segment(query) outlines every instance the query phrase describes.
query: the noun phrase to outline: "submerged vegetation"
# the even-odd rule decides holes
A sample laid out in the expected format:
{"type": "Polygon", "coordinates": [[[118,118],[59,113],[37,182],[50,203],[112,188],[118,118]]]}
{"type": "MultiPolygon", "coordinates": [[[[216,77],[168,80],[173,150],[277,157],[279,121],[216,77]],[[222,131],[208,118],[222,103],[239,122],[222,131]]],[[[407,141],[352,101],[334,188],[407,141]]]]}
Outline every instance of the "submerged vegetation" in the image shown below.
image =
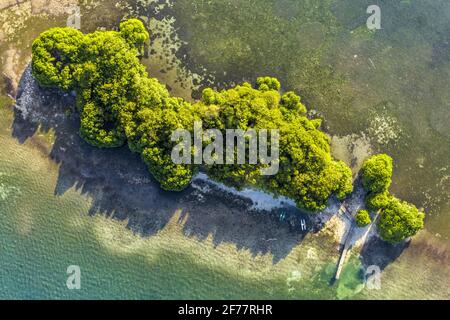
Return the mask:
{"type": "MultiPolygon", "coordinates": [[[[393,243],[401,241],[414,235],[424,227],[424,213],[419,211],[414,205],[400,200],[396,198],[389,193],[389,188],[391,184],[393,165],[393,161],[391,157],[385,154],[380,154],[367,159],[364,163],[362,169],[362,179],[364,187],[367,192],[366,199],[366,206],[373,211],[380,211],[381,216],[378,225],[379,231],[382,238],[387,241],[393,243]]],[[[363,218],[356,216],[358,225],[363,218]]]]}
{"type": "MultiPolygon", "coordinates": [[[[91,145],[104,148],[113,148],[128,144],[130,150],[139,154],[153,176],[165,190],[180,191],[187,187],[196,173],[201,169],[206,171],[211,178],[239,189],[248,186],[256,186],[274,194],[292,198],[300,208],[310,211],[323,210],[332,194],[341,200],[353,191],[351,170],[344,162],[334,160],[331,155],[329,137],[320,130],[321,120],[306,118],[306,108],[302,103],[300,97],[293,92],[281,93],[278,79],[267,77],[257,78],[256,88],[246,82],[227,90],[219,91],[209,88],[204,89],[201,100],[192,104],[180,98],[171,96],[166,87],[154,78],[150,78],[139,58],[150,35],[139,20],[131,19],[121,23],[119,31],[98,31],[86,35],[76,30],[68,28],[53,28],[41,34],[32,45],[33,57],[32,68],[35,78],[43,87],[55,87],[65,91],[75,91],[81,120],[80,135],[91,145]],[[201,121],[204,129],[216,129],[224,133],[226,129],[256,130],[278,129],[280,133],[279,158],[279,173],[272,176],[262,176],[259,170],[268,164],[231,164],[221,165],[177,164],[172,161],[171,153],[177,142],[170,138],[176,129],[185,129],[192,133],[196,121],[201,121]]],[[[415,207],[394,198],[388,194],[392,173],[392,159],[384,155],[367,160],[363,167],[363,183],[368,192],[367,205],[370,210],[384,209],[379,223],[380,233],[384,239],[393,242],[400,241],[414,234],[423,227],[423,215],[415,207]]],[[[371,222],[368,212],[357,214],[358,225],[366,225],[371,222]]],[[[211,145],[214,141],[206,139],[204,145],[211,145]]]]}

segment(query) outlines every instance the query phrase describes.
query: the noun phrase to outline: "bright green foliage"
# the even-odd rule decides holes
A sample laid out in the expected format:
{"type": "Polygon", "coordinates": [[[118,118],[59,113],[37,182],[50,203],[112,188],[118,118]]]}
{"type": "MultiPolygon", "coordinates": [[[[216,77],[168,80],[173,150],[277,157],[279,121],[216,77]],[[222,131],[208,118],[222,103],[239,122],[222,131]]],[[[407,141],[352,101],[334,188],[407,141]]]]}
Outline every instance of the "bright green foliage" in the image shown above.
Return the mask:
{"type": "Polygon", "coordinates": [[[368,194],[366,197],[366,207],[370,210],[374,212],[375,212],[386,207],[392,199],[392,196],[388,193],[390,192],[384,192],[380,193],[368,194]]]}
{"type": "Polygon", "coordinates": [[[121,23],[120,32],[108,31],[99,31],[85,35],[73,29],[67,28],[52,29],[44,33],[33,43],[33,73],[40,84],[65,90],[74,89],[77,93],[77,105],[80,112],[80,135],[91,145],[99,147],[119,147],[128,141],[131,150],[140,153],[143,159],[148,165],[150,171],[166,190],[181,190],[188,185],[195,171],[193,167],[173,164],[170,157],[173,145],[170,139],[171,132],[178,128],[190,128],[193,124],[193,115],[192,106],[181,99],[169,97],[167,89],[155,79],[149,78],[138,58],[138,52],[143,52],[144,44],[149,36],[142,23],[138,20],[134,19],[121,23]],[[62,64],[54,62],[57,57],[62,64]]]}
{"type": "Polygon", "coordinates": [[[171,154],[174,144],[171,140],[171,133],[177,129],[186,129],[192,132],[195,119],[193,115],[192,105],[179,98],[166,98],[161,105],[153,108],[143,108],[135,115],[134,120],[136,127],[133,144],[133,148],[141,153],[142,158],[149,167],[150,171],[156,180],[160,182],[162,188],[166,190],[179,191],[187,187],[191,180],[197,169],[194,165],[174,164],[171,158],[171,154]]]}
{"type": "Polygon", "coordinates": [[[147,76],[143,76],[132,84],[129,94],[135,97],[134,101],[127,104],[120,110],[119,115],[120,122],[123,127],[128,140],[128,144],[131,150],[138,153],[142,153],[143,149],[150,143],[150,136],[149,128],[146,128],[146,119],[148,118],[147,114],[154,109],[160,110],[166,105],[169,98],[169,93],[165,86],[155,79],[147,76]]]}
{"type": "Polygon", "coordinates": [[[145,43],[149,38],[149,34],[141,21],[136,19],[131,19],[120,23],[120,31],[121,35],[128,43],[136,48],[141,55],[144,54],[144,47],[145,43]]]}
{"type": "Polygon", "coordinates": [[[89,102],[84,105],[81,115],[80,134],[87,142],[94,146],[101,147],[119,147],[125,143],[125,137],[123,132],[120,127],[114,124],[113,120],[108,120],[112,117],[108,114],[106,114],[104,109],[100,108],[93,103],[89,102]]]}
{"type": "Polygon", "coordinates": [[[384,192],[388,190],[391,184],[392,172],[392,158],[385,154],[381,154],[372,157],[365,161],[362,167],[362,179],[364,187],[370,192],[375,193],[384,192]]]}
{"type": "Polygon", "coordinates": [[[317,124],[304,116],[306,109],[300,102],[300,98],[292,92],[287,93],[281,98],[279,91],[280,85],[276,79],[265,77],[257,80],[260,89],[255,89],[247,83],[219,92],[209,89],[204,90],[202,101],[194,106],[208,127],[219,129],[223,131],[228,128],[236,128],[245,131],[253,129],[257,132],[261,129],[280,129],[280,168],[278,174],[270,176],[262,176],[259,171],[264,165],[213,165],[206,168],[209,175],[215,179],[239,189],[249,185],[256,185],[275,194],[286,196],[294,200],[299,207],[312,211],[319,210],[325,208],[330,195],[335,194],[342,199],[353,190],[351,170],[342,162],[334,161],[330,154],[330,140],[323,132],[317,130],[317,124]]]}
{"type": "Polygon", "coordinates": [[[81,134],[91,145],[102,147],[116,147],[124,144],[127,139],[122,125],[119,120],[119,112],[129,101],[135,99],[130,94],[133,87],[145,74],[145,70],[136,56],[136,51],[131,49],[126,41],[116,32],[109,31],[107,32],[96,32],[86,35],[80,50],[83,56],[83,62],[76,69],[75,76],[78,81],[78,89],[81,109],[81,134]]]}
{"type": "Polygon", "coordinates": [[[279,90],[281,86],[279,81],[275,78],[269,77],[259,77],[257,80],[258,89],[262,91],[272,90],[277,91],[279,90]]]}
{"type": "Polygon", "coordinates": [[[124,31],[127,38],[122,37],[122,33],[111,31],[99,31],[86,35],[72,28],[54,28],[43,33],[33,44],[33,60],[32,67],[34,76],[42,86],[55,87],[65,90],[75,90],[77,94],[77,103],[81,119],[80,134],[89,143],[98,147],[117,147],[123,145],[127,139],[124,129],[118,117],[121,109],[131,100],[138,97],[130,95],[132,88],[142,77],[146,76],[145,69],[137,57],[137,48],[130,46],[130,39],[136,40],[140,46],[140,39],[148,37],[142,22],[133,19],[123,25],[124,31]],[[146,36],[142,35],[144,29],[146,36]],[[134,30],[137,35],[132,35],[134,30]]]}
{"type": "Polygon", "coordinates": [[[171,133],[177,129],[186,129],[192,132],[195,119],[192,105],[179,98],[170,97],[166,87],[153,78],[142,76],[137,81],[133,81],[129,94],[135,98],[121,109],[119,113],[120,124],[124,129],[131,150],[140,154],[153,176],[160,184],[162,188],[166,190],[179,191],[187,187],[197,170],[194,165],[179,165],[172,163],[171,152],[175,144],[171,140],[171,133]]]}
{"type": "Polygon", "coordinates": [[[41,34],[39,38],[35,40],[32,46],[33,57],[32,66],[33,74],[42,86],[49,87],[57,87],[63,90],[68,90],[73,88],[73,79],[74,69],[79,60],[80,53],[79,50],[84,36],[80,31],[70,28],[53,28],[41,34]]]}
{"type": "MultiPolygon", "coordinates": [[[[186,188],[200,165],[174,164],[171,158],[172,151],[177,142],[171,140],[171,135],[177,129],[185,129],[192,134],[195,121],[202,121],[203,129],[217,129],[225,133],[225,129],[260,130],[280,129],[280,159],[279,174],[271,176],[263,176],[260,171],[266,164],[229,165],[211,165],[203,167],[212,178],[234,187],[256,186],[273,193],[293,198],[299,207],[312,211],[325,208],[328,200],[333,194],[342,199],[353,190],[351,169],[340,161],[336,161],[331,157],[329,137],[318,129],[321,123],[320,119],[309,120],[305,115],[307,110],[293,91],[280,95],[280,84],[277,79],[269,77],[257,78],[257,89],[247,83],[219,92],[209,88],[205,89],[201,101],[191,104],[179,98],[171,97],[166,87],[157,80],[149,77],[138,58],[149,36],[140,20],[133,19],[121,23],[120,32],[110,31],[99,31],[86,35],[69,28],[52,29],[42,34],[33,44],[33,73],[40,84],[65,90],[74,89],[77,94],[77,105],[81,117],[80,134],[89,143],[98,147],[117,147],[126,143],[133,152],[139,153],[154,177],[164,189],[178,191],[186,188]]],[[[212,141],[204,141],[205,147],[212,141]]]]}
{"type": "Polygon", "coordinates": [[[395,198],[393,198],[384,210],[379,221],[378,227],[381,237],[388,242],[394,243],[402,241],[414,235],[424,227],[424,213],[419,211],[414,205],[399,200],[395,198]]]}
{"type": "Polygon", "coordinates": [[[301,102],[301,101],[300,97],[293,92],[286,92],[282,97],[281,105],[280,107],[284,112],[282,113],[292,112],[301,114],[305,114],[307,112],[306,108],[301,102]],[[285,108],[288,110],[283,110],[285,108]]]}
{"type": "Polygon", "coordinates": [[[374,211],[380,211],[381,217],[378,223],[378,229],[382,238],[387,241],[392,243],[399,242],[414,235],[424,227],[424,213],[419,211],[414,205],[402,201],[394,197],[390,194],[388,189],[391,184],[392,172],[392,158],[384,154],[380,154],[372,157],[365,161],[362,168],[362,176],[363,184],[367,192],[366,199],[366,205],[369,210],[374,211]]]}
{"type": "Polygon", "coordinates": [[[369,212],[366,210],[359,210],[356,215],[355,218],[356,223],[358,227],[364,227],[370,224],[371,222],[371,220],[369,212]]]}

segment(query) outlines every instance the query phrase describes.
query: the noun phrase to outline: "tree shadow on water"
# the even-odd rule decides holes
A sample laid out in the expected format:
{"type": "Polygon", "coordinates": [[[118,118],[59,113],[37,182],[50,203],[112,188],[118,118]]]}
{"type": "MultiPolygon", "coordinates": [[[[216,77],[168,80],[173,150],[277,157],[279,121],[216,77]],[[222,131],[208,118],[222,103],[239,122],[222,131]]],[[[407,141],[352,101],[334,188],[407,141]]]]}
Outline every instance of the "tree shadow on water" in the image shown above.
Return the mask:
{"type": "Polygon", "coordinates": [[[59,164],[59,170],[54,192],[56,197],[62,195],[72,187],[92,199],[92,205],[89,211],[90,215],[101,214],[111,218],[128,221],[127,227],[141,236],[151,236],[163,229],[174,216],[175,212],[182,212],[178,223],[183,224],[184,235],[202,240],[211,236],[216,246],[222,243],[233,243],[238,250],[248,250],[255,256],[261,254],[272,254],[274,264],[286,257],[294,247],[300,244],[307,233],[301,229],[301,220],[304,219],[309,227],[311,220],[294,208],[286,208],[284,217],[280,220],[280,210],[261,212],[254,209],[251,200],[227,193],[207,181],[197,180],[184,191],[177,193],[163,191],[152,178],[146,167],[137,154],[132,154],[126,146],[115,149],[103,149],[92,147],[78,136],[79,118],[75,108],[75,97],[71,94],[64,94],[56,90],[43,89],[39,87],[31,74],[29,66],[22,76],[19,87],[13,125],[13,136],[21,144],[30,141],[37,145],[45,145],[43,148],[52,160],[59,164]],[[54,143],[49,149],[36,134],[39,130],[45,132],[54,131],[54,143]]]}
{"type": "Polygon", "coordinates": [[[410,246],[411,240],[406,240],[397,244],[391,244],[382,240],[379,238],[373,238],[365,243],[361,251],[361,260],[364,266],[366,267],[374,265],[379,267],[381,271],[384,269],[398,258],[403,252],[406,249],[410,246]]]}

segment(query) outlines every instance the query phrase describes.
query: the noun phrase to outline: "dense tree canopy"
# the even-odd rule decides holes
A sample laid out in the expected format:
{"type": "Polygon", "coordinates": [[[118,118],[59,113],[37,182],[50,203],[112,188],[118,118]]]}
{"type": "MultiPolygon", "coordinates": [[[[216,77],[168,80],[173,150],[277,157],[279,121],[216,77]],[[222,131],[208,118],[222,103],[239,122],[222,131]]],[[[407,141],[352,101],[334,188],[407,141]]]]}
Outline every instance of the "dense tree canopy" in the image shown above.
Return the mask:
{"type": "MultiPolygon", "coordinates": [[[[393,243],[402,241],[414,235],[424,227],[424,213],[419,211],[414,205],[400,200],[391,195],[388,189],[391,184],[392,172],[392,158],[384,154],[380,154],[367,159],[364,163],[362,169],[362,178],[363,184],[367,192],[366,199],[366,205],[369,210],[376,211],[380,211],[381,216],[378,225],[378,229],[381,236],[384,240],[393,243]]],[[[358,215],[356,218],[358,224],[358,215]]]]}
{"type": "Polygon", "coordinates": [[[333,160],[330,153],[330,142],[328,136],[317,129],[319,123],[310,120],[305,116],[306,108],[300,101],[300,97],[292,92],[285,93],[282,97],[279,91],[280,85],[277,79],[266,77],[257,80],[258,89],[253,88],[248,82],[231,89],[218,92],[208,89],[204,90],[202,100],[193,106],[208,127],[215,128],[223,131],[227,128],[235,128],[245,130],[280,129],[280,144],[279,148],[280,162],[280,169],[277,175],[263,176],[259,173],[263,164],[251,165],[214,165],[206,167],[208,174],[212,177],[229,185],[239,188],[250,185],[257,185],[275,194],[286,196],[295,200],[298,206],[311,211],[325,208],[331,194],[335,194],[338,198],[343,198],[353,190],[351,170],[343,162],[333,160]]]}
{"type": "MultiPolygon", "coordinates": [[[[281,94],[279,80],[269,77],[257,78],[257,89],[247,83],[219,92],[210,88],[204,89],[202,100],[192,105],[180,98],[171,97],[165,86],[155,79],[149,77],[139,59],[149,35],[141,21],[134,19],[121,22],[119,31],[99,31],[85,35],[78,31],[68,28],[53,28],[42,34],[33,44],[33,74],[41,85],[76,91],[81,120],[80,134],[89,143],[98,147],[117,147],[127,143],[132,151],[139,153],[153,175],[165,190],[183,190],[201,166],[192,164],[175,164],[170,157],[175,144],[171,139],[172,132],[177,129],[185,129],[192,133],[195,121],[202,121],[203,129],[216,129],[224,133],[226,129],[259,130],[280,129],[280,173],[272,176],[262,176],[259,170],[268,164],[212,164],[202,166],[211,177],[233,187],[257,186],[275,194],[287,196],[295,200],[299,207],[313,211],[325,208],[328,199],[333,194],[342,199],[353,190],[351,170],[342,162],[334,160],[330,154],[330,140],[319,128],[321,123],[320,119],[309,120],[306,116],[306,109],[299,96],[292,92],[281,94]]],[[[213,142],[206,140],[205,145],[213,142]]]]}
{"type": "Polygon", "coordinates": [[[138,51],[138,53],[142,55],[144,52],[144,48],[145,42],[149,39],[149,35],[143,24],[139,20],[135,19],[131,19],[125,21],[120,24],[120,32],[122,37],[131,45],[135,47],[138,51]]]}
{"type": "Polygon", "coordinates": [[[392,195],[391,195],[386,191],[387,192],[375,193],[371,193],[367,194],[365,201],[366,201],[366,207],[370,210],[374,212],[375,212],[382,209],[386,207],[392,199],[392,195]]]}
{"type": "Polygon", "coordinates": [[[414,235],[424,227],[424,213],[420,212],[415,206],[397,199],[393,198],[384,209],[379,222],[378,226],[380,234],[383,239],[392,243],[396,243],[414,235]]]}
{"type": "Polygon", "coordinates": [[[392,158],[385,154],[381,154],[372,157],[364,162],[362,169],[363,178],[362,179],[364,187],[370,192],[374,193],[378,193],[387,191],[391,185],[392,173],[392,158]]]}
{"type": "Polygon", "coordinates": [[[57,87],[66,91],[73,88],[74,80],[74,71],[79,61],[80,53],[80,46],[85,36],[79,31],[71,28],[53,28],[43,33],[33,42],[32,49],[33,54],[32,67],[34,76],[42,86],[49,87],[57,87]]]}

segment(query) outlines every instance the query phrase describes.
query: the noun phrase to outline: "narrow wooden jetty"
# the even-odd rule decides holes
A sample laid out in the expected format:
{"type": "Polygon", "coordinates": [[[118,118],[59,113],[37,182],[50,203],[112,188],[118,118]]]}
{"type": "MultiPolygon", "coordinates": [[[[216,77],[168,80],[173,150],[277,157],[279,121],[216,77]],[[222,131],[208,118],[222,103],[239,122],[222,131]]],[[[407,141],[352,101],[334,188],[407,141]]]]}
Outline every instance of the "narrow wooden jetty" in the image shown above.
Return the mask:
{"type": "MultiPolygon", "coordinates": [[[[351,249],[352,245],[352,240],[353,232],[356,226],[352,219],[351,224],[351,226],[346,236],[344,244],[338,263],[336,273],[334,278],[334,282],[335,281],[339,280],[343,267],[345,263],[347,254],[350,249],[351,249]]],[[[372,221],[367,231],[366,235],[368,234],[376,223],[380,215],[381,211],[380,209],[376,214],[375,218],[372,221]]],[[[340,210],[340,214],[342,211],[345,215],[346,214],[350,215],[350,217],[354,217],[346,210],[345,204],[343,204],[340,210]]],[[[366,238],[364,238],[365,242],[366,238]]]]}
{"type": "Polygon", "coordinates": [[[346,239],[344,243],[344,246],[339,259],[335,276],[334,281],[339,280],[345,261],[347,254],[347,253],[351,247],[351,241],[353,233],[354,228],[354,224],[352,224],[346,236],[346,239]]]}
{"type": "Polygon", "coordinates": [[[354,227],[352,216],[352,215],[347,208],[347,206],[346,202],[343,202],[338,211],[338,214],[350,220],[351,225],[349,229],[349,230],[345,236],[345,239],[338,263],[337,268],[334,279],[334,281],[338,280],[342,271],[344,265],[348,250],[350,249],[351,245],[350,246],[354,227]]]}

